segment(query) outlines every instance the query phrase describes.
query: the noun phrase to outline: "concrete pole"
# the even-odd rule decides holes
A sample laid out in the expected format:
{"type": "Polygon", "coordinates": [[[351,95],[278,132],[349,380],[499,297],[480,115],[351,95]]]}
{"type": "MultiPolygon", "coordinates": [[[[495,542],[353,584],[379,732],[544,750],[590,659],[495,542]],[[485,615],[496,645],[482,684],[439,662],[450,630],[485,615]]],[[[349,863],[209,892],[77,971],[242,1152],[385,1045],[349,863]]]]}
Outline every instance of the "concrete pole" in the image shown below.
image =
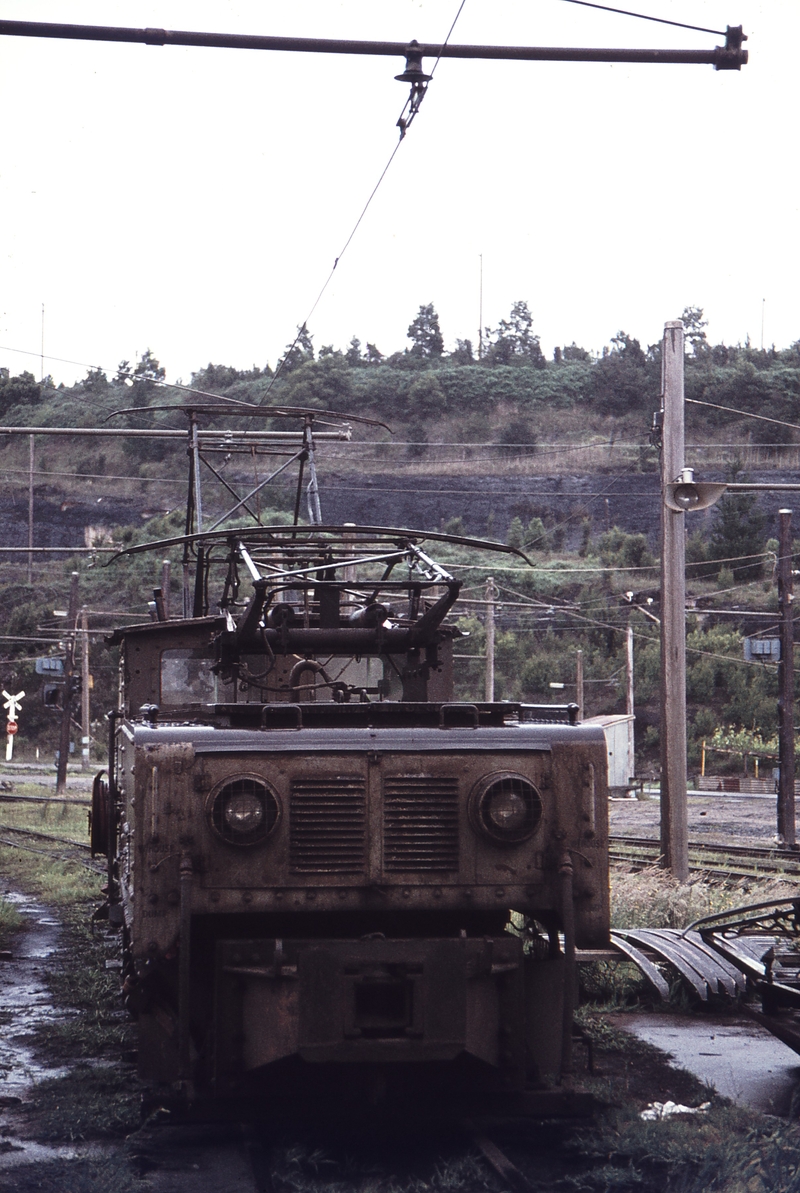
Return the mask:
{"type": "Polygon", "coordinates": [[[78,591],[79,573],[74,571],[71,575],[70,597],[68,607],[67,630],[65,636],[64,687],[64,699],[60,729],[59,750],[57,769],[56,795],[65,795],[71,730],[72,693],[75,655],[76,624],[78,615],[78,591]]]}
{"type": "Polygon", "coordinates": [[[88,617],[86,606],[81,609],[80,617],[81,621],[81,713],[82,735],[81,764],[82,770],[88,770],[90,766],[90,739],[91,733],[90,710],[90,669],[89,646],[88,617]]]}
{"type": "Polygon", "coordinates": [[[577,719],[581,722],[584,718],[584,667],[583,650],[578,649],[576,653],[576,702],[578,706],[578,710],[577,719]]]}
{"type": "Polygon", "coordinates": [[[794,738],[794,654],[791,509],[780,509],[779,514],[779,554],[778,583],[781,620],[781,653],[779,667],[779,784],[777,804],[777,833],[779,841],[792,848],[796,843],[795,803],[794,784],[795,775],[794,738]]]}
{"type": "Polygon", "coordinates": [[[626,713],[630,716],[634,715],[634,651],[633,628],[629,621],[627,628],[626,639],[626,713]]]}
{"type": "Polygon", "coordinates": [[[661,760],[661,843],[663,863],[680,882],[688,880],[688,838],[685,627],[685,544],[684,513],[671,510],[663,500],[665,486],[675,481],[685,464],[684,417],[684,335],[681,321],[670,321],[665,324],[662,353],[663,442],[661,460],[662,499],[661,510],[661,720],[660,740],[661,760]]]}
{"type": "Polygon", "coordinates": [[[486,583],[485,598],[486,602],[485,625],[486,644],[485,649],[485,702],[494,702],[495,625],[495,600],[497,593],[492,576],[488,577],[486,583]]]}
{"type": "Polygon", "coordinates": [[[166,621],[170,619],[170,599],[171,577],[171,562],[168,558],[162,561],[162,575],[161,586],[165,617],[166,621]]]}

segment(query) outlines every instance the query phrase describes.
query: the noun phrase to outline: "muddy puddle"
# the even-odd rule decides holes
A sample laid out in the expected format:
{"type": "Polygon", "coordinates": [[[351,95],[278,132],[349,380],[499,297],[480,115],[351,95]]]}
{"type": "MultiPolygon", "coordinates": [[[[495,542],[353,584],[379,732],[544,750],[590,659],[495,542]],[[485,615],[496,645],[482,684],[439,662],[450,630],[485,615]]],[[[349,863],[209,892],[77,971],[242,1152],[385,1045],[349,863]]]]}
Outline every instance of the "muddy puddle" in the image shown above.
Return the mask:
{"type": "Polygon", "coordinates": [[[797,1115],[800,1086],[800,1056],[774,1037],[763,1027],[742,1015],[734,1014],[712,1019],[707,1015],[687,1015],[648,1013],[615,1014],[614,1023],[670,1055],[675,1065],[691,1072],[700,1080],[733,1102],[765,1113],[782,1116],[797,1115]]]}

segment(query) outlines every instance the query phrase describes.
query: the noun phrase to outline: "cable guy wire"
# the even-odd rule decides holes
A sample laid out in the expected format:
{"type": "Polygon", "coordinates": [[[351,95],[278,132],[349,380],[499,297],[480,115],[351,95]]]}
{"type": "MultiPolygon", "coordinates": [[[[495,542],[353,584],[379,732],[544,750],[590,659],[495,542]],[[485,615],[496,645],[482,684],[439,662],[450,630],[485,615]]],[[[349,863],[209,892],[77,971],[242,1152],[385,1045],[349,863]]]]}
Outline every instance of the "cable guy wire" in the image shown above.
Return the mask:
{"type": "Polygon", "coordinates": [[[708,407],[740,415],[744,417],[764,421],[788,428],[800,430],[800,425],[737,409],[697,399],[686,398],[685,401],[692,404],[708,407]]]}
{"type": "Polygon", "coordinates": [[[444,50],[447,45],[466,2],[462,0],[460,6],[452,23],[429,76],[424,77],[424,82],[413,82],[410,95],[397,121],[397,125],[400,129],[400,137],[359,215],[348,237],[336,258],[326,279],[315,300],[302,323],[298,328],[296,336],[284,354],[265,392],[260,405],[265,403],[286,362],[302,336],[307,333],[307,325],[325,293],[342,258],[352,241],[388,171],[398,151],[426,93],[428,81],[432,78],[444,50]],[[405,114],[408,109],[411,115],[406,119],[405,114]]]}
{"type": "Polygon", "coordinates": [[[634,12],[592,2],[592,0],[562,0],[562,2],[568,2],[621,15],[625,15],[654,22],[695,31],[705,32],[721,36],[727,36],[726,31],[715,30],[683,23],[667,19],[634,12]]]}

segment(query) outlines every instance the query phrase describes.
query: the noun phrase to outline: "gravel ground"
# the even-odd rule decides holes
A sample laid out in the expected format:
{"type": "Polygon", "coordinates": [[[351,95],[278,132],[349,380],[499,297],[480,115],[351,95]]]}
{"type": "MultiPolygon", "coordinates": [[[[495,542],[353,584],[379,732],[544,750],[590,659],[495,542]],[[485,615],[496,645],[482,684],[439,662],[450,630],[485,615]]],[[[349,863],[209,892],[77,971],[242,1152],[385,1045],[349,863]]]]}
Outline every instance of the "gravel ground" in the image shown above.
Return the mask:
{"type": "MultiPolygon", "coordinates": [[[[705,793],[688,797],[689,839],[724,844],[745,844],[768,847],[775,843],[776,823],[776,797],[705,793]]],[[[610,803],[610,831],[612,835],[658,838],[660,825],[660,807],[658,795],[641,800],[612,799],[610,803]]]]}

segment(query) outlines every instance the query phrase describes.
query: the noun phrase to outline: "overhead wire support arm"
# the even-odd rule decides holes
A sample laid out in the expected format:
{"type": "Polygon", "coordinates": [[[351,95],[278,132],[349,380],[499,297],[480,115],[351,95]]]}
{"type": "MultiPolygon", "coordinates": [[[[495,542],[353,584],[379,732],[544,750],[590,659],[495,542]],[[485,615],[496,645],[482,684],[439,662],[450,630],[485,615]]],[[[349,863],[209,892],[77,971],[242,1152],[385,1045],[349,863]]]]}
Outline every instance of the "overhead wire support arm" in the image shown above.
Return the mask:
{"type": "MultiPolygon", "coordinates": [[[[156,46],[173,46],[398,57],[408,56],[409,46],[406,42],[365,41],[344,39],[325,39],[213,33],[160,29],[1,20],[0,35],[134,43],[156,46]]],[[[530,61],[560,61],[618,63],[659,63],[712,65],[719,69],[740,69],[748,60],[747,51],[741,48],[744,36],[740,27],[727,27],[726,44],[705,50],[641,49],[581,47],[546,47],[420,44],[413,49],[422,57],[530,61]]]]}

